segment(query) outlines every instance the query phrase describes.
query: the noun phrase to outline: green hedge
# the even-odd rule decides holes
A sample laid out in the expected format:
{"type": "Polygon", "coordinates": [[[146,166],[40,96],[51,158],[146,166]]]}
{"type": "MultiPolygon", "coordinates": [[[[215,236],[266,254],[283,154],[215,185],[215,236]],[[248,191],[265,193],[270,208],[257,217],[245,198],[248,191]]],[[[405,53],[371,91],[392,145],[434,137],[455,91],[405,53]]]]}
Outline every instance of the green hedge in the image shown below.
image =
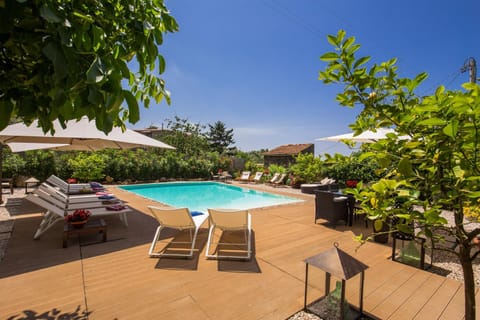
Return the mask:
{"type": "Polygon", "coordinates": [[[50,174],[55,174],[64,179],[72,177],[76,178],[80,181],[103,181],[108,175],[115,181],[149,181],[163,179],[207,179],[211,177],[211,172],[215,172],[220,168],[227,170],[225,160],[214,153],[207,153],[199,157],[187,157],[172,151],[146,150],[142,149],[132,150],[104,150],[96,152],[61,152],[48,150],[36,151],[31,151],[19,154],[15,154],[4,148],[2,177],[33,176],[44,181],[50,174]]]}

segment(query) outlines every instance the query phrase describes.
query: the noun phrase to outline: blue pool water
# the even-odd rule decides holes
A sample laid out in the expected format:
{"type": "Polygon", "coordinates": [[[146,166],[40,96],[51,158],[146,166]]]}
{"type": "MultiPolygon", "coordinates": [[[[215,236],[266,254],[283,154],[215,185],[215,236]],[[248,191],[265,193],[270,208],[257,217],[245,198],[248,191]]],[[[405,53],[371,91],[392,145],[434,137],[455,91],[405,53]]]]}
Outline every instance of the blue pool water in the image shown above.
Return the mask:
{"type": "Polygon", "coordinates": [[[193,211],[207,212],[207,208],[242,209],[249,209],[275,205],[299,202],[304,200],[295,198],[263,192],[215,182],[177,182],[173,183],[162,183],[122,186],[119,188],[168,205],[176,207],[186,207],[193,211]]]}

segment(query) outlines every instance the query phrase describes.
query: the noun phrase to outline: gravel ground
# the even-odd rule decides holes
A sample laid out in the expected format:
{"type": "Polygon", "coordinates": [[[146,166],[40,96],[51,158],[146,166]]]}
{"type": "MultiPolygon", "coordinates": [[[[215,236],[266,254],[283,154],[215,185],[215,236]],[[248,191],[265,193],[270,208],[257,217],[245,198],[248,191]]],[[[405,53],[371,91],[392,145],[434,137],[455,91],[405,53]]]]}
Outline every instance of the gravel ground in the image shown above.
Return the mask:
{"type": "Polygon", "coordinates": [[[290,320],[321,320],[321,318],[311,313],[301,311],[297,313],[289,318],[287,319],[290,320]]]}
{"type": "MultiPolygon", "coordinates": [[[[432,267],[429,271],[449,278],[458,280],[463,282],[463,272],[460,264],[458,260],[457,256],[452,253],[447,252],[440,250],[435,250],[433,257],[432,267]]],[[[480,257],[478,256],[473,262],[473,268],[476,287],[480,287],[480,257]]],[[[454,225],[454,218],[452,213],[448,211],[443,211],[442,216],[446,218],[449,224],[450,225],[454,225]]],[[[475,223],[469,222],[465,220],[464,222],[466,230],[472,230],[476,228],[480,228],[480,223],[475,223]]],[[[447,238],[447,241],[445,245],[448,246],[453,247],[452,238],[449,243],[447,238]]]]}

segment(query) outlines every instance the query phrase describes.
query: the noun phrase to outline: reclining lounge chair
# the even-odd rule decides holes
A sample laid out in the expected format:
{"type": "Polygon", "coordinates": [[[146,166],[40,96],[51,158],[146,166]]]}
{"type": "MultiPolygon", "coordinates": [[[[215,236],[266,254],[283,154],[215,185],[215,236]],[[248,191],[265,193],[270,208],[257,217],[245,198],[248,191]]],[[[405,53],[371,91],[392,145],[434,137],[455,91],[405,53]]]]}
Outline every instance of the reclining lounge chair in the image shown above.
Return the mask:
{"type": "Polygon", "coordinates": [[[46,181],[51,185],[57,188],[61,191],[66,194],[83,194],[94,193],[97,191],[102,191],[98,189],[103,189],[103,186],[95,182],[95,191],[92,187],[91,183],[78,183],[70,184],[55,175],[51,175],[46,181]]]}
{"type": "Polygon", "coordinates": [[[273,184],[277,181],[280,176],[280,172],[279,174],[278,172],[274,174],[271,179],[267,182],[265,183],[269,184],[273,184]]]}
{"type": "Polygon", "coordinates": [[[71,202],[70,196],[62,193],[54,188],[45,184],[43,184],[36,190],[25,198],[34,203],[47,210],[33,238],[37,239],[55,224],[59,221],[64,221],[66,215],[78,209],[86,209],[90,211],[93,217],[117,214],[126,227],[128,225],[126,213],[131,212],[130,208],[122,204],[119,200],[118,204],[112,205],[105,205],[102,199],[91,197],[87,200],[83,198],[81,202],[71,202]]]}
{"type": "Polygon", "coordinates": [[[204,213],[192,215],[188,208],[163,208],[152,206],[147,206],[159,223],[149,250],[149,257],[185,257],[189,258],[193,257],[197,234],[201,226],[207,219],[209,215],[204,213]],[[165,228],[172,228],[180,231],[189,230],[190,237],[190,241],[170,241],[168,245],[159,252],[154,252],[156,244],[160,239],[161,231],[165,228]],[[190,244],[190,248],[172,248],[172,244],[190,244]]]}
{"type": "MultiPolygon", "coordinates": [[[[246,210],[209,209],[209,220],[210,226],[206,252],[206,258],[245,259],[250,260],[252,251],[251,246],[251,214],[246,210]],[[226,234],[232,232],[239,232],[243,233],[243,241],[239,242],[226,239],[224,243],[223,241],[226,234]],[[217,228],[222,231],[213,254],[210,253],[210,249],[215,237],[215,231],[217,228]],[[230,249],[234,247],[237,249],[230,249]]],[[[232,238],[234,238],[232,233],[232,238]]]]}
{"type": "Polygon", "coordinates": [[[278,178],[277,180],[272,183],[272,186],[276,187],[279,186],[284,186],[284,181],[287,175],[288,174],[282,173],[278,178]]]}
{"type": "Polygon", "coordinates": [[[255,176],[251,179],[250,178],[250,182],[256,183],[260,183],[260,181],[263,175],[263,172],[256,172],[255,176]]]}
{"type": "Polygon", "coordinates": [[[244,182],[248,182],[250,181],[250,177],[251,173],[250,171],[243,171],[240,177],[236,178],[235,181],[244,182]]]}

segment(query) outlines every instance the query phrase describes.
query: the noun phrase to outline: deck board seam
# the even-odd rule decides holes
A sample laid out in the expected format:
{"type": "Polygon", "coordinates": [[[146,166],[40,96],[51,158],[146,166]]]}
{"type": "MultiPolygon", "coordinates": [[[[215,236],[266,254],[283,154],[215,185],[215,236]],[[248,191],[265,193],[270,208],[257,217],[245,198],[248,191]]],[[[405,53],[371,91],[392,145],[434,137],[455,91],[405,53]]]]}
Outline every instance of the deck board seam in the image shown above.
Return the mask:
{"type": "MultiPolygon", "coordinates": [[[[443,316],[448,307],[452,302],[452,301],[458,293],[458,291],[464,286],[460,285],[455,292],[450,298],[448,301],[448,303],[446,303],[442,311],[439,315],[439,319],[441,319],[443,316]]],[[[464,320],[464,317],[463,318],[464,320]]]]}
{"type": "Polygon", "coordinates": [[[82,283],[82,287],[84,300],[85,308],[85,313],[87,320],[89,319],[88,301],[86,289],[86,280],[84,268],[84,261],[82,249],[82,247],[80,244],[78,245],[79,249],[80,263],[82,283]]]}
{"type": "MultiPolygon", "coordinates": [[[[390,318],[395,315],[396,312],[403,307],[406,302],[412,299],[411,295],[410,297],[409,297],[393,311],[389,317],[390,318]]],[[[435,275],[431,274],[423,281],[418,287],[419,287],[423,286],[426,282],[434,276],[435,275]]],[[[414,317],[422,310],[426,303],[426,302],[421,306],[423,307],[419,308],[414,317]]],[[[433,294],[429,296],[432,297],[433,294]]],[[[429,299],[425,300],[428,301],[429,301],[429,299]]],[[[437,290],[433,291],[436,292],[436,291],[437,290]]],[[[438,291],[438,286],[437,289],[438,291]]]]}
{"type": "MultiPolygon", "coordinates": [[[[412,272],[412,274],[403,281],[397,285],[395,289],[390,292],[389,293],[387,297],[387,295],[373,307],[370,310],[370,312],[374,315],[376,314],[372,311],[376,309],[380,306],[380,305],[390,298],[394,293],[398,292],[402,286],[410,280],[416,273],[417,272],[412,272]]],[[[387,281],[383,282],[386,283],[387,281]]],[[[400,273],[399,271],[398,273],[400,273]]]]}
{"type": "MultiPolygon", "coordinates": [[[[421,308],[417,311],[412,320],[417,319],[417,317],[422,311],[429,303],[430,301],[437,293],[442,288],[446,281],[446,278],[444,278],[437,288],[436,288],[425,302],[421,308]]],[[[434,275],[432,274],[429,278],[433,277],[434,275]]],[[[446,307],[447,306],[443,307],[446,308],[446,307]]],[[[442,311],[443,313],[443,310],[442,311]]]]}

